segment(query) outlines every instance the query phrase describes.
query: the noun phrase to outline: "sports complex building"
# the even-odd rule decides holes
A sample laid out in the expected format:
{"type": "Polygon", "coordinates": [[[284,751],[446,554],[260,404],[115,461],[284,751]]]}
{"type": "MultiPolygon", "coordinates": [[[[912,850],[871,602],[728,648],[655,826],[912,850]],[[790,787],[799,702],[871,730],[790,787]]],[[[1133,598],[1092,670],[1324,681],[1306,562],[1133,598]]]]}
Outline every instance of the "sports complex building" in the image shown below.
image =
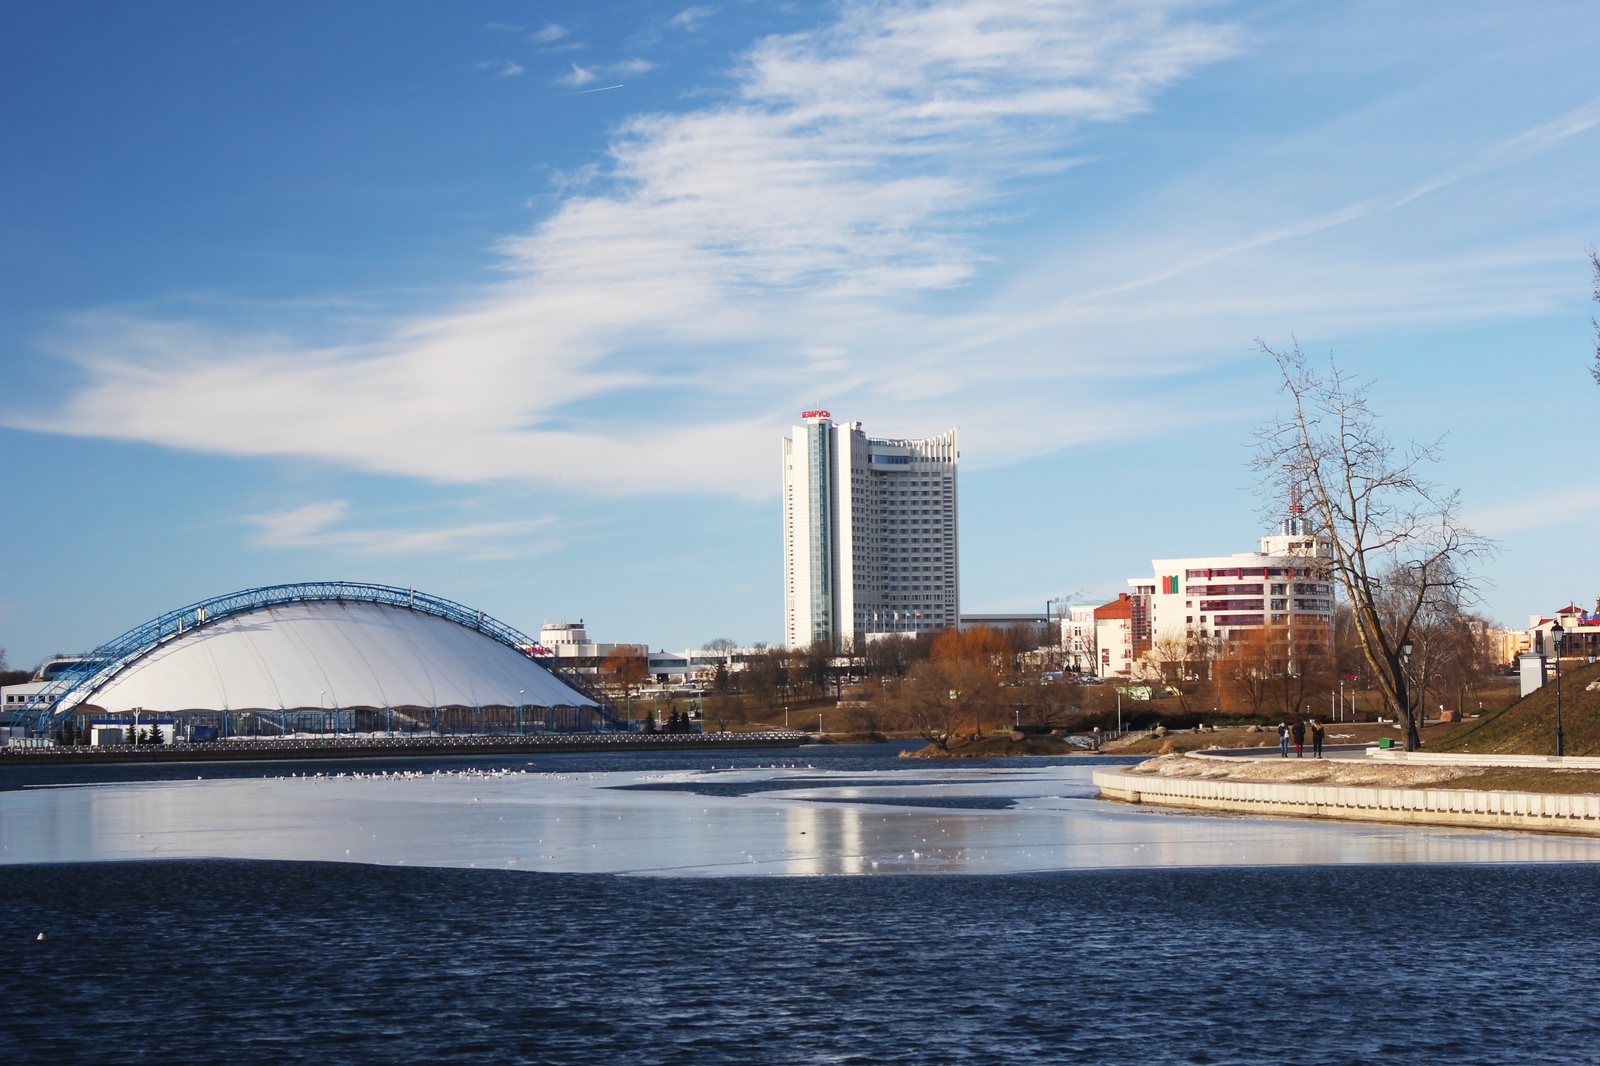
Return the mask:
{"type": "Polygon", "coordinates": [[[130,726],[161,729],[166,740],[380,733],[518,733],[625,730],[603,695],[578,674],[561,669],[550,651],[504,623],[451,601],[399,587],[341,582],[268,586],[216,597],[161,615],[79,658],[56,661],[30,684],[5,688],[3,714],[14,735],[93,737],[98,743],[119,743],[130,726]]]}

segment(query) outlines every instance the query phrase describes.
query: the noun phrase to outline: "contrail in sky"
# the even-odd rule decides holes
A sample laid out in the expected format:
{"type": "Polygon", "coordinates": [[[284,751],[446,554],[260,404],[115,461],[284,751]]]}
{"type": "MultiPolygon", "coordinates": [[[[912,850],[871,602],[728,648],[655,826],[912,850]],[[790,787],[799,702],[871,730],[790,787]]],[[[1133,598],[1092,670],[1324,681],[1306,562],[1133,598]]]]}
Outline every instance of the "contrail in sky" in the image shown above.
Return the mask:
{"type": "Polygon", "coordinates": [[[558,95],[579,95],[615,89],[623,87],[622,82],[615,85],[586,90],[582,90],[575,92],[571,92],[558,95]]]}

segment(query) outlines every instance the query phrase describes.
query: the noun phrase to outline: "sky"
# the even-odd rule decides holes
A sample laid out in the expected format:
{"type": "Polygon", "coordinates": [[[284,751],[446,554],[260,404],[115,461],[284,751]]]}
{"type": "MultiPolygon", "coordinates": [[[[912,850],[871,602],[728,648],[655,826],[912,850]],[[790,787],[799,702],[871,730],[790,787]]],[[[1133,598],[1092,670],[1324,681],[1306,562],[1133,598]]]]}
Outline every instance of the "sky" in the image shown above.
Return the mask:
{"type": "Polygon", "coordinates": [[[961,575],[964,612],[1042,610],[1050,597],[1107,598],[1162,558],[1253,550],[1269,521],[1249,468],[1251,430],[1281,409],[1272,365],[1252,345],[1298,343],[1362,379],[1396,440],[1444,438],[1435,477],[1500,549],[1480,566],[1482,610],[1506,625],[1600,593],[1600,493],[1588,251],[1600,242],[1600,85],[1592,75],[1600,11],[1591,1],[1542,5],[1044,0],[759,2],[162,3],[61,2],[0,8],[0,470],[9,488],[0,537],[0,642],[14,667],[93,647],[159,613],[209,596],[276,582],[343,579],[411,586],[469,604],[521,629],[583,618],[593,638],[666,648],[782,640],[779,444],[804,408],[823,407],[881,437],[961,432],[961,575]]]}

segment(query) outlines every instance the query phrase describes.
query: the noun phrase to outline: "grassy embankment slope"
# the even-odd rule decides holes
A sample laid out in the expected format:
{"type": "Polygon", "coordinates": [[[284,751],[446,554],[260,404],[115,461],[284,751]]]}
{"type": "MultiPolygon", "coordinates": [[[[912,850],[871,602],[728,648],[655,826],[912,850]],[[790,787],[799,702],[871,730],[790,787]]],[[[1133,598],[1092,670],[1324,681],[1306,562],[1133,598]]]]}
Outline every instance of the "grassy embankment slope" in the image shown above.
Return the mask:
{"type": "MultiPolygon", "coordinates": [[[[1438,739],[1425,741],[1424,751],[1487,754],[1554,755],[1556,688],[1553,675],[1546,686],[1502,709],[1463,723],[1438,739]]],[[[1600,664],[1579,666],[1569,661],[1563,667],[1561,706],[1567,756],[1600,756],[1600,664]]]]}

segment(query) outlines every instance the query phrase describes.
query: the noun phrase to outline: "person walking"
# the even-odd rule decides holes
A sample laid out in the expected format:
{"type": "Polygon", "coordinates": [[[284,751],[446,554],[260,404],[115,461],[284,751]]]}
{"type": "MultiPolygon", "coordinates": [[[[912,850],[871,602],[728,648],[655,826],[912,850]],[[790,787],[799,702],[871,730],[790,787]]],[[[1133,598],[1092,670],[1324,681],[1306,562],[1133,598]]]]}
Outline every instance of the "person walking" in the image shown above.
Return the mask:
{"type": "Polygon", "coordinates": [[[1314,757],[1319,759],[1323,757],[1323,745],[1325,733],[1325,728],[1319,720],[1314,718],[1309,725],[1314,757]]]}
{"type": "Polygon", "coordinates": [[[1304,721],[1297,717],[1292,724],[1291,733],[1297,758],[1303,758],[1303,749],[1306,730],[1304,721]]]}
{"type": "Polygon", "coordinates": [[[1281,757],[1286,758],[1288,754],[1289,734],[1289,724],[1285,721],[1279,724],[1278,729],[1278,733],[1280,740],[1280,747],[1281,757]]]}

